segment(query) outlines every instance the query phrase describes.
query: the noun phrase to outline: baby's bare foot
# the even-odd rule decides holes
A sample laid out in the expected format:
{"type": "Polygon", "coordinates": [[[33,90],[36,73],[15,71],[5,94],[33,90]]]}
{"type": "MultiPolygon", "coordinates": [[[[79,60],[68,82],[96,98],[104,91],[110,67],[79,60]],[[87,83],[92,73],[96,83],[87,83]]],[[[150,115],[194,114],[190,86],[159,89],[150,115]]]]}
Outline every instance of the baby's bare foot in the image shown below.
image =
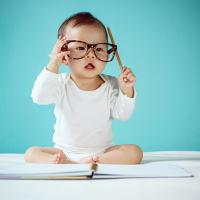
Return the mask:
{"type": "Polygon", "coordinates": [[[48,154],[42,158],[44,159],[39,161],[41,162],[37,162],[39,163],[43,163],[52,164],[56,163],[57,158],[57,154],[48,154]]]}
{"type": "Polygon", "coordinates": [[[89,163],[93,163],[91,164],[96,163],[99,161],[99,157],[97,156],[89,156],[87,157],[82,158],[77,162],[80,163],[86,163],[84,164],[89,163]]]}
{"type": "Polygon", "coordinates": [[[58,152],[60,153],[56,154],[54,162],[56,164],[76,164],[77,162],[71,160],[62,152],[58,152]]]}

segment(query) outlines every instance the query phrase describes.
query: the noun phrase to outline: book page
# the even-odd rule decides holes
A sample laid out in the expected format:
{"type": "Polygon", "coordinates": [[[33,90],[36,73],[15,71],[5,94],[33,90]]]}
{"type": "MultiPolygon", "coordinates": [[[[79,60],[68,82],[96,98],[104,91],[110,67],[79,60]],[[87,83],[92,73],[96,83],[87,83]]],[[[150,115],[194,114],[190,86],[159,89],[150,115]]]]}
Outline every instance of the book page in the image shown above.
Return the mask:
{"type": "Polygon", "coordinates": [[[49,176],[64,176],[68,175],[72,176],[77,175],[81,176],[82,175],[89,175],[92,173],[90,169],[92,165],[88,164],[13,164],[11,165],[0,165],[0,178],[3,177],[16,176],[14,177],[21,176],[44,176],[42,177],[49,176]]]}
{"type": "Polygon", "coordinates": [[[147,164],[127,165],[119,165],[103,164],[99,164],[96,172],[95,173],[95,178],[102,177],[102,178],[115,177],[190,177],[193,175],[184,169],[178,166],[166,164],[148,163],[147,164]]]}

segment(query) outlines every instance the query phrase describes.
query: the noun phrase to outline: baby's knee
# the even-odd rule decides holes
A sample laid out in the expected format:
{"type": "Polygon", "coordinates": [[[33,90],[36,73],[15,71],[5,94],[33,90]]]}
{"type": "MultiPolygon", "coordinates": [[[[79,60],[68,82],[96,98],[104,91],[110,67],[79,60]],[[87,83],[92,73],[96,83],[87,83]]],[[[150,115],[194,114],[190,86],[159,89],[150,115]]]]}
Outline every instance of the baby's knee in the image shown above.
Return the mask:
{"type": "Polygon", "coordinates": [[[141,148],[137,145],[133,144],[128,144],[123,147],[126,148],[129,153],[130,151],[130,164],[137,164],[141,163],[141,162],[143,158],[143,152],[141,148]]]}
{"type": "Polygon", "coordinates": [[[31,159],[38,150],[39,152],[39,147],[34,146],[29,148],[28,148],[25,153],[24,158],[26,162],[31,162],[32,159],[31,159]]]}

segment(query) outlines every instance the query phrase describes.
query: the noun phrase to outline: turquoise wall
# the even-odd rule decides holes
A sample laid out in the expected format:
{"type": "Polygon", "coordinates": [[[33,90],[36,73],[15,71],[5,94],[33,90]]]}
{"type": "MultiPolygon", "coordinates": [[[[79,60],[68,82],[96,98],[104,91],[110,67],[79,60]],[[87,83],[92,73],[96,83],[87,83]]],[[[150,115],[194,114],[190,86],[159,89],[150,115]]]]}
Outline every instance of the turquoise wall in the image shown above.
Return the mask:
{"type": "MultiPolygon", "coordinates": [[[[200,1],[190,0],[156,0],[92,1],[88,0],[68,1],[61,0],[53,1],[28,0],[14,1],[0,0],[0,7],[0,114],[0,153],[7,152],[24,152],[27,147],[34,145],[52,145],[53,125],[55,121],[53,114],[53,105],[47,106],[40,106],[33,103],[30,96],[32,87],[37,75],[48,62],[48,55],[56,40],[57,29],[65,18],[78,11],[89,11],[102,20],[106,25],[111,27],[114,36],[124,65],[131,67],[137,77],[136,87],[138,95],[135,113],[130,120],[123,122],[114,120],[113,129],[116,143],[135,143],[141,146],[144,151],[173,150],[200,150],[200,121],[198,116],[200,112],[200,92],[199,87],[200,65],[200,1]]],[[[118,76],[120,72],[116,60],[107,66],[105,73],[118,76]]],[[[67,71],[63,65],[62,72],[67,71]]]]}

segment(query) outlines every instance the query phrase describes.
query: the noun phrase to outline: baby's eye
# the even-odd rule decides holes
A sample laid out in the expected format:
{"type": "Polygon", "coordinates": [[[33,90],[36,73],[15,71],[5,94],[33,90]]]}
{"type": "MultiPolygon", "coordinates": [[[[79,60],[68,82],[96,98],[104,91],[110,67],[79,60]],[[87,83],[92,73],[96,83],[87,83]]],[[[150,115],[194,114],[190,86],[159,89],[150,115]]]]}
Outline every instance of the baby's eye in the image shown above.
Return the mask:
{"type": "Polygon", "coordinates": [[[103,51],[103,48],[98,47],[97,49],[96,47],[96,51],[99,52],[103,51]]]}
{"type": "Polygon", "coordinates": [[[76,47],[76,50],[82,51],[85,50],[85,47],[83,47],[79,46],[81,47],[76,47]]]}

